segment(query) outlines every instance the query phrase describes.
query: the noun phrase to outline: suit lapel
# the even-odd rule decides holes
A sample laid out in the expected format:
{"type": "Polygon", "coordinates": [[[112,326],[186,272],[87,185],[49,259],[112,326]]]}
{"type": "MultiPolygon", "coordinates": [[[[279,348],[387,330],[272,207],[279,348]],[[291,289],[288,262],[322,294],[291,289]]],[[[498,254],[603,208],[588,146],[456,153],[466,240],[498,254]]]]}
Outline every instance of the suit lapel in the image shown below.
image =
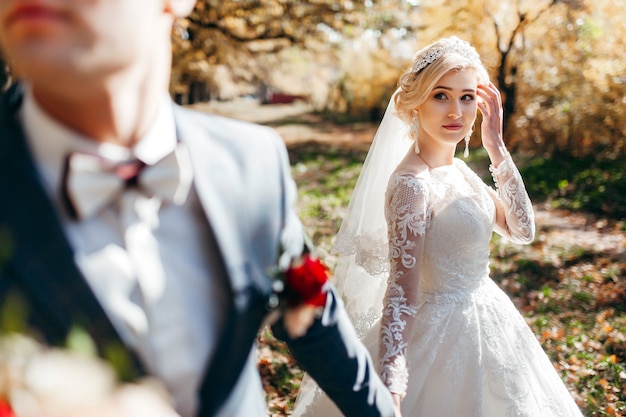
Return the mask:
{"type": "Polygon", "coordinates": [[[249,229],[246,216],[246,199],[244,187],[240,184],[241,176],[230,152],[208,137],[207,130],[202,128],[192,114],[176,106],[175,115],[179,138],[189,146],[194,172],[194,184],[202,205],[218,244],[237,306],[245,306],[245,298],[238,297],[238,293],[244,297],[252,284],[249,275],[250,262],[249,245],[249,229]]]}
{"type": "MultiPolygon", "coordinates": [[[[6,197],[0,207],[0,229],[7,233],[11,242],[9,258],[4,271],[0,270],[3,279],[13,280],[15,285],[29,300],[30,319],[50,344],[63,344],[70,331],[78,326],[89,333],[103,356],[109,356],[114,351],[119,354],[122,343],[114,328],[74,262],[73,254],[56,213],[41,183],[16,116],[21,100],[21,94],[16,86],[3,97],[0,109],[0,131],[3,137],[0,143],[0,194],[6,197]]],[[[131,353],[119,365],[128,369],[117,369],[125,379],[144,374],[137,358],[131,353]]]]}
{"type": "Polygon", "coordinates": [[[201,403],[199,417],[206,417],[215,415],[227,400],[235,385],[247,360],[259,329],[265,316],[266,294],[253,284],[250,250],[250,233],[245,212],[247,208],[245,203],[246,199],[244,186],[238,183],[242,179],[231,153],[216,143],[188,112],[175,106],[176,119],[180,139],[188,145],[191,151],[196,189],[221,252],[219,256],[223,261],[232,296],[229,302],[226,321],[218,338],[214,355],[209,361],[199,395],[201,403]]]}

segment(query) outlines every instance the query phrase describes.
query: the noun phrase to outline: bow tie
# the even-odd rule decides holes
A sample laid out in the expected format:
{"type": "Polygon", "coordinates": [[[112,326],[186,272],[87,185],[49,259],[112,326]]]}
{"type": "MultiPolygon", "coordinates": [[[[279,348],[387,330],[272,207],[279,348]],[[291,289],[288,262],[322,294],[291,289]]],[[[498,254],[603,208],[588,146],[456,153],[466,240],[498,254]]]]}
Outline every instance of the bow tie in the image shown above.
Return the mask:
{"type": "Polygon", "coordinates": [[[189,153],[185,146],[179,142],[174,151],[153,165],[147,165],[138,160],[119,163],[108,160],[98,155],[76,152],[69,154],[66,161],[62,186],[63,199],[67,206],[70,214],[75,219],[84,219],[90,217],[121,196],[125,189],[135,188],[145,195],[157,197],[164,201],[172,202],[177,205],[181,205],[185,202],[192,183],[193,175],[189,153]]]}

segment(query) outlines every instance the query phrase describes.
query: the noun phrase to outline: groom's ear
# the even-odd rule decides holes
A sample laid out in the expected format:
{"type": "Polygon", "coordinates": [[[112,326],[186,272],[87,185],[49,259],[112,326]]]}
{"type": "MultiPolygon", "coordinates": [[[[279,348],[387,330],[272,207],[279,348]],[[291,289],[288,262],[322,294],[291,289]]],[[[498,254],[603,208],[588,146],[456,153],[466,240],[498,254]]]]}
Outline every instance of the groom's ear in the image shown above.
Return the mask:
{"type": "Polygon", "coordinates": [[[190,14],[196,4],[196,0],[166,0],[166,11],[172,14],[175,18],[179,18],[184,17],[190,14]]]}

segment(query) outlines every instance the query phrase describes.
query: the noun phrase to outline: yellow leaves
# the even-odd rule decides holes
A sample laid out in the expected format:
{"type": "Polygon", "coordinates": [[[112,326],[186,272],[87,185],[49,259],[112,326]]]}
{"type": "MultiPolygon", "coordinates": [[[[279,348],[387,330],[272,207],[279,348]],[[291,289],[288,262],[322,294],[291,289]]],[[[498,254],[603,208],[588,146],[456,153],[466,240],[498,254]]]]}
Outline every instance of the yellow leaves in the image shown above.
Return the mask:
{"type": "Polygon", "coordinates": [[[564,332],[563,328],[558,328],[554,327],[550,329],[548,329],[543,331],[541,335],[541,342],[544,343],[549,340],[552,340],[559,341],[563,339],[564,332]]]}
{"type": "Polygon", "coordinates": [[[259,345],[257,366],[261,376],[268,406],[269,417],[276,417],[289,415],[291,405],[296,396],[302,376],[302,372],[296,364],[293,358],[289,355],[285,344],[274,338],[269,329],[262,330],[258,337],[258,347],[259,345]]]}
{"type": "Polygon", "coordinates": [[[596,315],[596,322],[602,324],[600,323],[605,323],[607,318],[610,318],[614,316],[615,311],[613,308],[609,308],[600,312],[596,315]]]}
{"type": "Polygon", "coordinates": [[[618,357],[614,354],[611,355],[607,357],[607,362],[609,362],[613,364],[616,364],[618,362],[617,358],[618,357]]]}
{"type": "Polygon", "coordinates": [[[612,406],[610,405],[606,407],[606,412],[609,416],[614,417],[614,416],[617,417],[617,416],[621,417],[622,415],[621,413],[617,414],[617,410],[612,406]]]}
{"type": "Polygon", "coordinates": [[[623,331],[626,319],[622,313],[617,313],[614,309],[610,308],[593,313],[587,318],[571,312],[563,314],[556,318],[531,321],[531,325],[541,326],[540,331],[535,330],[543,346],[554,358],[555,367],[561,374],[569,387],[576,387],[576,397],[581,399],[578,403],[588,415],[599,415],[624,417],[622,404],[626,396],[626,335],[623,331]]]}
{"type": "Polygon", "coordinates": [[[601,379],[598,381],[598,385],[600,385],[603,389],[607,390],[610,386],[609,382],[605,379],[601,379]]]}
{"type": "Polygon", "coordinates": [[[597,384],[605,391],[603,397],[607,405],[605,411],[608,415],[613,416],[622,416],[619,411],[614,405],[620,401],[620,391],[618,387],[613,385],[606,379],[600,379],[597,384]]]}

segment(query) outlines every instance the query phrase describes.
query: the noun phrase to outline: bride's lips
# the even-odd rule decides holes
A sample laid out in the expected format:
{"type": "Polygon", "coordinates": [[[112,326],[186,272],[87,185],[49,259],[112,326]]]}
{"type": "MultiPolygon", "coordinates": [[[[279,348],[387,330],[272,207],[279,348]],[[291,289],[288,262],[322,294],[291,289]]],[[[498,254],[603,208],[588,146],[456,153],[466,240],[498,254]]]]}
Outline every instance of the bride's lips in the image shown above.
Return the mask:
{"type": "Polygon", "coordinates": [[[14,24],[22,22],[30,22],[34,23],[43,22],[56,21],[64,19],[64,14],[61,10],[38,4],[20,4],[8,12],[3,24],[8,27],[14,24]]]}
{"type": "Polygon", "coordinates": [[[461,124],[447,124],[449,125],[444,125],[443,128],[448,130],[452,130],[456,131],[462,129],[463,125],[461,124]]]}

